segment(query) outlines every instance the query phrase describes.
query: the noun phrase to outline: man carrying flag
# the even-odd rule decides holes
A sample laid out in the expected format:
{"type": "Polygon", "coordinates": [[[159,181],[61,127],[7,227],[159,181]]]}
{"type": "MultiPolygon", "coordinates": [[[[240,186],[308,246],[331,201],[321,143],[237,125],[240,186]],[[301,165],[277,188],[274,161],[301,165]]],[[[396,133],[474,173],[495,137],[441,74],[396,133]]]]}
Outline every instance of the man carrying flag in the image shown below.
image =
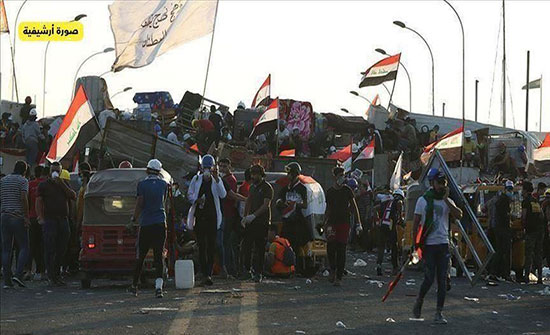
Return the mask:
{"type": "Polygon", "coordinates": [[[450,257],[449,248],[449,226],[452,219],[462,219],[462,212],[449,197],[449,190],[447,186],[447,178],[444,172],[431,168],[427,176],[431,186],[423,196],[418,199],[415,210],[413,232],[417,242],[415,247],[421,249],[425,264],[425,276],[413,309],[414,318],[420,318],[424,298],[434,281],[436,274],[438,283],[437,300],[437,308],[434,323],[446,325],[447,321],[442,314],[446,293],[446,283],[447,271],[450,257]]]}
{"type": "Polygon", "coordinates": [[[262,101],[270,96],[270,84],[271,78],[270,73],[254,97],[252,102],[251,104],[251,108],[256,108],[257,106],[258,105],[262,103],[262,101]]]}

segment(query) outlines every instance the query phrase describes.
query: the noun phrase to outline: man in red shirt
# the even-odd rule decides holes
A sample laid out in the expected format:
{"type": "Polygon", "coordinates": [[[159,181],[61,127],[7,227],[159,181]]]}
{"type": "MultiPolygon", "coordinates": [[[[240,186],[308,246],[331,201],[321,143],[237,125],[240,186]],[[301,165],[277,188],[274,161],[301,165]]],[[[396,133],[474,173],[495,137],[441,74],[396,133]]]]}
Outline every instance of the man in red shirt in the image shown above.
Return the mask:
{"type": "Polygon", "coordinates": [[[199,148],[200,152],[207,152],[211,144],[215,138],[215,126],[210,120],[206,119],[196,119],[192,121],[192,126],[197,132],[197,136],[196,136],[198,148],[199,148]]]}
{"type": "Polygon", "coordinates": [[[50,170],[39,165],[37,165],[34,170],[35,179],[29,182],[29,208],[30,226],[29,233],[31,257],[29,259],[30,268],[32,265],[32,261],[34,260],[36,267],[34,280],[42,280],[44,275],[44,251],[42,233],[42,228],[38,221],[35,205],[38,192],[38,186],[47,179],[50,170]]]}

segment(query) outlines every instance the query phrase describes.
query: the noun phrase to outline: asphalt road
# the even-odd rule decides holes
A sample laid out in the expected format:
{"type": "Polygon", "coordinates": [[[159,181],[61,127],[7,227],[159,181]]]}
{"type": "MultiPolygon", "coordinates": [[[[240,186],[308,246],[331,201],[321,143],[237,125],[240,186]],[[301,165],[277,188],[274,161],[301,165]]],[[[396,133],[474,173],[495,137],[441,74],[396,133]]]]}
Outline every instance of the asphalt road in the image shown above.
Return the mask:
{"type": "Polygon", "coordinates": [[[81,290],[77,281],[69,281],[68,288],[47,288],[45,282],[32,282],[27,289],[2,290],[1,295],[0,326],[1,334],[196,334],[399,334],[550,334],[550,296],[543,296],[536,292],[550,286],[549,277],[545,281],[545,286],[499,283],[498,287],[488,286],[482,282],[472,288],[465,278],[454,279],[452,289],[447,296],[445,314],[449,325],[432,325],[435,308],[435,288],[431,290],[426,299],[423,312],[424,321],[410,321],[411,309],[422,278],[421,272],[410,271],[385,303],[380,302],[386,288],[371,280],[381,280],[386,284],[392,279],[388,276],[375,277],[374,255],[362,253],[348,253],[348,269],[354,273],[345,277],[341,287],[332,287],[321,274],[309,283],[303,278],[284,280],[267,280],[260,284],[217,279],[213,287],[188,290],[174,290],[172,281],[168,283],[167,291],[163,299],[155,299],[152,290],[143,290],[137,298],[125,292],[129,281],[94,281],[91,289],[81,290]],[[353,263],[358,258],[367,260],[367,267],[354,267],[353,263]],[[498,295],[511,294],[521,299],[511,301],[498,295]],[[339,320],[346,328],[336,327],[339,320]],[[465,300],[465,297],[480,299],[476,301],[465,300]]]}

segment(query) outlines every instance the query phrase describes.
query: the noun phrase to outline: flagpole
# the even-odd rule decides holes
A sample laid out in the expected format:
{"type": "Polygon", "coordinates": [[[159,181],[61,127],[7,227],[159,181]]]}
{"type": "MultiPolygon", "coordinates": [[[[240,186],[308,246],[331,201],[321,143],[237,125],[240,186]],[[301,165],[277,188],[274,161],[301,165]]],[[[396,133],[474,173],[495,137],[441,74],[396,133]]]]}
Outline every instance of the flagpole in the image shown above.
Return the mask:
{"type": "MultiPolygon", "coordinates": [[[[16,97],[17,102],[19,102],[18,89],[17,83],[15,66],[14,57],[14,49],[11,40],[10,36],[8,36],[8,38],[10,45],[11,52],[12,66],[13,78],[12,76],[13,81],[12,92],[13,93],[13,89],[15,89],[16,97]]],[[[13,99],[13,94],[12,95],[12,101],[13,99]]]]}
{"type": "Polygon", "coordinates": [[[540,107],[539,124],[539,132],[542,132],[542,75],[541,73],[540,82],[540,102],[539,109],[540,107]]]}
{"type": "MultiPolygon", "coordinates": [[[[280,118],[280,114],[278,97],[276,98],[277,102],[277,127],[276,134],[277,132],[276,141],[276,157],[279,156],[279,146],[280,130],[279,126],[281,125],[279,124],[280,118]]],[[[270,80],[270,89],[268,90],[271,90],[271,77],[270,80]]],[[[269,94],[271,94],[270,92],[269,94]]]]}
{"type": "Polygon", "coordinates": [[[201,100],[201,108],[202,106],[204,101],[204,97],[207,85],[207,82],[208,78],[212,52],[214,39],[216,25],[218,9],[219,5],[219,0],[216,0],[216,8],[213,26],[213,29],[211,39],[210,47],[207,66],[204,84],[202,97],[201,100]]]}
{"type": "MultiPolygon", "coordinates": [[[[394,91],[397,78],[397,75],[400,64],[400,62],[398,62],[396,73],[396,77],[393,82],[393,85],[388,104],[388,109],[387,107],[388,112],[390,110],[390,106],[392,99],[394,91]]],[[[400,60],[401,53],[399,54],[399,58],[400,60]]]]}

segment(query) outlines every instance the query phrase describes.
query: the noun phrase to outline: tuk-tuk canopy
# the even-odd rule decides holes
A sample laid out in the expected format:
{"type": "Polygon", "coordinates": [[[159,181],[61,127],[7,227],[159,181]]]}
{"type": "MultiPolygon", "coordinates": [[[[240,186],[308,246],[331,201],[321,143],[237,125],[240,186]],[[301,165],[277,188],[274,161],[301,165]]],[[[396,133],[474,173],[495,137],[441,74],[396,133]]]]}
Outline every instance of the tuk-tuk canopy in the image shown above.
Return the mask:
{"type": "MultiPolygon", "coordinates": [[[[99,171],[92,175],[84,197],[120,196],[127,195],[136,195],[137,185],[140,181],[147,177],[146,168],[133,168],[129,169],[110,169],[99,171]]],[[[161,174],[162,179],[169,183],[173,180],[172,179],[169,173],[162,169],[161,174]]]]}

